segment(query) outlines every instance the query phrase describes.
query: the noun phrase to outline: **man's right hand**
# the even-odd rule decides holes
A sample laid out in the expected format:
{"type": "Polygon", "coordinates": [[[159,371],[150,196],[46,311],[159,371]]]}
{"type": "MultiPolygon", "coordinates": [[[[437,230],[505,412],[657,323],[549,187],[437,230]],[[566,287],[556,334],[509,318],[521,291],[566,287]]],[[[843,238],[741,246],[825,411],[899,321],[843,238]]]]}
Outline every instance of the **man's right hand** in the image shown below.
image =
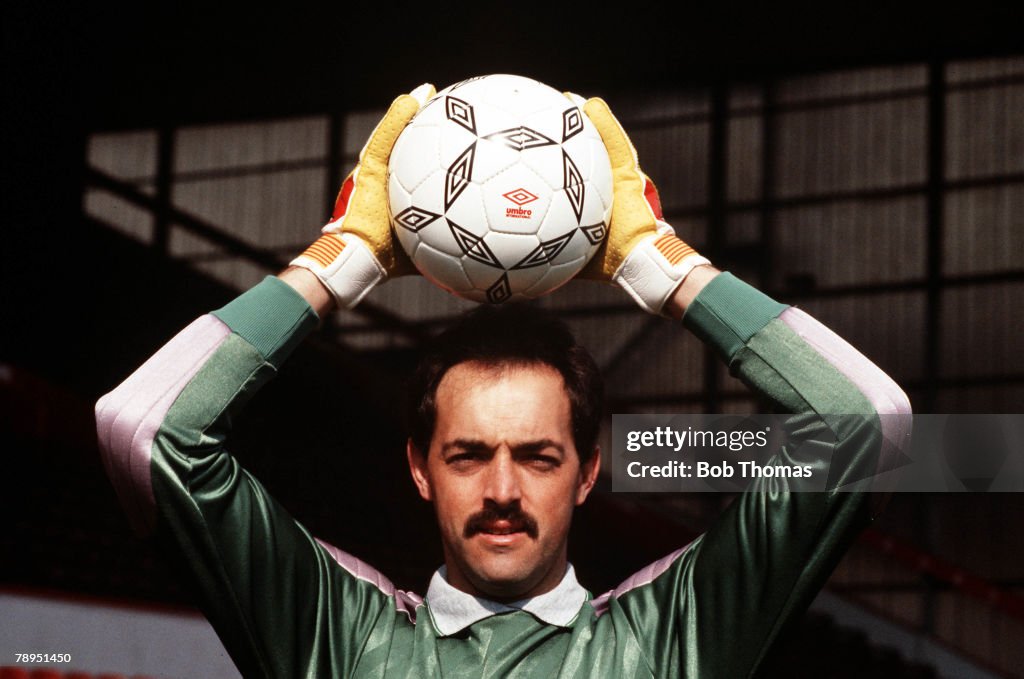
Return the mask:
{"type": "Polygon", "coordinates": [[[331,221],[322,229],[323,235],[291,262],[291,267],[300,267],[313,273],[331,295],[337,305],[347,308],[355,306],[376,285],[390,277],[416,271],[393,237],[389,217],[387,179],[388,163],[393,146],[405,127],[427,100],[435,94],[435,87],[425,84],[395,99],[361,151],[358,165],[345,180],[337,198],[331,221]]]}

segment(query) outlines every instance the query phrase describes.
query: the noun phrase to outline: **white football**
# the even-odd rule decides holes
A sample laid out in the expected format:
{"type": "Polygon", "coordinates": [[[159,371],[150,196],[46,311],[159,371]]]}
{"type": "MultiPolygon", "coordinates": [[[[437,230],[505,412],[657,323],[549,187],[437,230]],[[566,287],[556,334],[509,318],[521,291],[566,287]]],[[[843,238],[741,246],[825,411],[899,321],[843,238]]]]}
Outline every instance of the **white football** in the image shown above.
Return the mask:
{"type": "Polygon", "coordinates": [[[389,163],[389,197],[392,225],[403,248],[424,276],[453,294],[477,301],[495,303],[538,297],[566,283],[589,261],[605,237],[612,206],[612,177],[607,152],[595,127],[577,106],[559,91],[529,78],[511,75],[491,75],[468,79],[445,88],[426,103],[396,141],[389,163]]]}

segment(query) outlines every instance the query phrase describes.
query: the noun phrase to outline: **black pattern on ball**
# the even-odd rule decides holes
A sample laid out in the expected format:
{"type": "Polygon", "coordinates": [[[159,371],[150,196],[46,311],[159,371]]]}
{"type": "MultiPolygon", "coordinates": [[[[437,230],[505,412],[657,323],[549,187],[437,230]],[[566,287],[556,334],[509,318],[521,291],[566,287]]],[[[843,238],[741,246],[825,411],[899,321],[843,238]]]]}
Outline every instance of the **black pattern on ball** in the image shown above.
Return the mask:
{"type": "Polygon", "coordinates": [[[563,186],[577,220],[577,225],[581,222],[585,196],[585,186],[584,181],[577,167],[569,155],[563,149],[563,186]]]}
{"type": "Polygon", "coordinates": [[[476,140],[469,147],[460,154],[447,170],[446,175],[444,203],[446,212],[458,197],[471,182],[476,148],[476,140]]]}
{"type": "Polygon", "coordinates": [[[593,245],[597,245],[601,243],[605,237],[606,233],[606,226],[603,222],[592,225],[581,226],[580,229],[589,242],[593,245]]]}
{"type": "Polygon", "coordinates": [[[507,273],[503,273],[499,279],[487,289],[486,294],[488,302],[495,304],[499,304],[508,300],[511,295],[511,289],[507,273]]]}
{"type": "Polygon", "coordinates": [[[453,96],[446,96],[446,115],[448,119],[456,123],[475,135],[477,134],[474,107],[470,104],[453,96]]]}
{"type": "Polygon", "coordinates": [[[500,269],[504,268],[498,259],[485,242],[483,238],[460,226],[451,220],[446,218],[450,229],[455,240],[461,251],[468,257],[484,264],[500,269]]]}
{"type": "Polygon", "coordinates": [[[394,217],[394,222],[399,225],[413,232],[417,232],[440,217],[440,215],[422,209],[414,206],[410,206],[394,217]]]}
{"type": "Polygon", "coordinates": [[[564,143],[584,129],[582,117],[582,113],[578,107],[573,107],[563,112],[562,116],[563,120],[563,127],[562,142],[564,143]]]}
{"type": "Polygon", "coordinates": [[[514,269],[524,269],[542,265],[549,264],[558,256],[570,241],[577,230],[575,228],[567,233],[550,240],[543,242],[520,261],[511,268],[514,269]]]}
{"type": "Polygon", "coordinates": [[[531,128],[521,126],[504,130],[487,135],[483,138],[501,143],[514,150],[520,151],[558,144],[554,140],[531,128]]]}

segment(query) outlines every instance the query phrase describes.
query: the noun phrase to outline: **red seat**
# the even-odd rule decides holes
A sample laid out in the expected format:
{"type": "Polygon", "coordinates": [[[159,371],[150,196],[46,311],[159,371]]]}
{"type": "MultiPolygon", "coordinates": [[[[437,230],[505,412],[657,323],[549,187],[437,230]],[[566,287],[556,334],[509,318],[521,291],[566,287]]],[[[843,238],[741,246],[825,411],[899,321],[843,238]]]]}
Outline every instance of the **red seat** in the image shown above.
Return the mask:
{"type": "Polygon", "coordinates": [[[0,679],[29,679],[30,676],[28,671],[19,667],[0,667],[0,679]]]}

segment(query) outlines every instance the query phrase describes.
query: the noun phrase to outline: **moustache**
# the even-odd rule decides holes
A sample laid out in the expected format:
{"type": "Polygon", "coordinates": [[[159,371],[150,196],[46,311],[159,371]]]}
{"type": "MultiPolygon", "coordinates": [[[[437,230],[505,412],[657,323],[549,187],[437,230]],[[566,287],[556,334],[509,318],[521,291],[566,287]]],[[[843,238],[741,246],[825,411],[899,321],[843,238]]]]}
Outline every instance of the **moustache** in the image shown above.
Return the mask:
{"type": "Polygon", "coordinates": [[[486,505],[484,509],[468,518],[464,527],[463,536],[467,539],[478,533],[496,533],[501,534],[519,532],[523,532],[533,539],[538,538],[538,528],[537,521],[531,516],[525,512],[516,503],[503,507],[493,504],[486,505]],[[506,525],[499,527],[495,524],[504,521],[506,525]]]}

